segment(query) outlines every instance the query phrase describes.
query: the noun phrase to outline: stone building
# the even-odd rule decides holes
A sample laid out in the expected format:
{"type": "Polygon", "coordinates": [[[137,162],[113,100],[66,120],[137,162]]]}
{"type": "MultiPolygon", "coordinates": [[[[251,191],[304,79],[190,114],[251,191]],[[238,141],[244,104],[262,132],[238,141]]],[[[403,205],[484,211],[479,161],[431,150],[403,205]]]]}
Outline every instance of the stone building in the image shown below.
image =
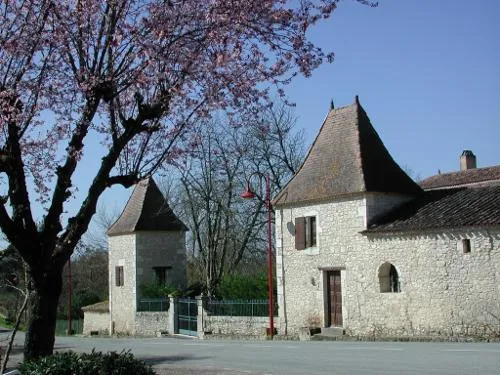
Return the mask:
{"type": "MultiPolygon", "coordinates": [[[[110,333],[142,334],[149,324],[144,323],[146,318],[138,310],[138,303],[141,298],[140,286],[155,282],[176,287],[182,289],[186,287],[186,265],[185,232],[187,228],[174,214],[152,178],[147,178],[137,184],[121,215],[108,231],[109,241],[109,299],[110,333]]],[[[162,324],[166,325],[167,314],[155,314],[154,330],[162,330],[162,324]]]]}
{"type": "Polygon", "coordinates": [[[500,328],[500,167],[476,168],[475,156],[468,150],[462,154],[460,171],[430,177],[417,185],[394,161],[371,124],[357,97],[352,105],[330,110],[301,168],[274,200],[276,216],[276,258],[280,323],[280,334],[298,335],[302,327],[338,327],[347,334],[368,336],[499,335],[500,328]]]}

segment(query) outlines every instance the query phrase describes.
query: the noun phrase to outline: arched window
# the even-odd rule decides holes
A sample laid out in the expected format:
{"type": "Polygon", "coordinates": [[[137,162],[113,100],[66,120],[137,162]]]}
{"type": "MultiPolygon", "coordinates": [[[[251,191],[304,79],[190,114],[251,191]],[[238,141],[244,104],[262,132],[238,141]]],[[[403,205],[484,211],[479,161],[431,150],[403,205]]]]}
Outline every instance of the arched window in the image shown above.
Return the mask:
{"type": "Polygon", "coordinates": [[[386,262],[380,266],[378,273],[380,288],[380,292],[383,293],[391,292],[396,293],[401,291],[400,286],[399,276],[397,270],[393,264],[386,262]]]}

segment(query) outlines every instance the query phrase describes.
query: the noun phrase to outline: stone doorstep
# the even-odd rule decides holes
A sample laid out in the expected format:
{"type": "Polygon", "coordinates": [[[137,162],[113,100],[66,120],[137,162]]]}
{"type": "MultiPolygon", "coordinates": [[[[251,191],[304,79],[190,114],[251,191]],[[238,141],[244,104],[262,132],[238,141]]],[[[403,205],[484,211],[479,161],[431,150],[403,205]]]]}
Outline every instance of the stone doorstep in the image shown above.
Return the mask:
{"type": "Polygon", "coordinates": [[[321,327],[321,331],[320,335],[327,336],[341,336],[345,335],[345,330],[341,327],[323,327],[322,329],[321,327]]]}

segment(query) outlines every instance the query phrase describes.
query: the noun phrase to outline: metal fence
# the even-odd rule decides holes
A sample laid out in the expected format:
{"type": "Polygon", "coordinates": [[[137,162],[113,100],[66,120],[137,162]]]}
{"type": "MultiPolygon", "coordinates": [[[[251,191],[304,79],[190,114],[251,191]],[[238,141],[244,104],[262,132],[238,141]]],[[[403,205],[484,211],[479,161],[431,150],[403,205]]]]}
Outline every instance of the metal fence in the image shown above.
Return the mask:
{"type": "MultiPolygon", "coordinates": [[[[56,322],[56,335],[62,336],[63,335],[67,335],[68,333],[68,320],[62,319],[58,319],[56,322]]],[[[82,334],[83,330],[83,319],[72,319],[71,323],[71,327],[74,334],[82,334]]]]}
{"type": "Polygon", "coordinates": [[[168,311],[170,306],[170,304],[169,299],[161,298],[157,298],[155,299],[143,299],[139,300],[138,304],[137,311],[148,311],[153,312],[164,311],[168,311]]]}
{"type": "MultiPolygon", "coordinates": [[[[268,300],[213,300],[211,299],[206,301],[205,310],[209,316],[239,316],[262,317],[269,315],[269,305],[268,300]]],[[[276,304],[274,306],[273,315],[278,316],[278,308],[276,304]]]]}

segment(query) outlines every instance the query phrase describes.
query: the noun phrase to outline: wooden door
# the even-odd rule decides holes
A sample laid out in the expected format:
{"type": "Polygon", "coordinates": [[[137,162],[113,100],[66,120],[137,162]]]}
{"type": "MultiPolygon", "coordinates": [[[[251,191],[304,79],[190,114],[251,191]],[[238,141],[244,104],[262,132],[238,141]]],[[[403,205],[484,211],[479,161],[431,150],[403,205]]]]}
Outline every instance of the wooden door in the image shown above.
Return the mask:
{"type": "Polygon", "coordinates": [[[342,326],[342,303],[341,280],[341,271],[328,271],[327,274],[327,279],[328,316],[327,322],[329,326],[342,326]]]}

